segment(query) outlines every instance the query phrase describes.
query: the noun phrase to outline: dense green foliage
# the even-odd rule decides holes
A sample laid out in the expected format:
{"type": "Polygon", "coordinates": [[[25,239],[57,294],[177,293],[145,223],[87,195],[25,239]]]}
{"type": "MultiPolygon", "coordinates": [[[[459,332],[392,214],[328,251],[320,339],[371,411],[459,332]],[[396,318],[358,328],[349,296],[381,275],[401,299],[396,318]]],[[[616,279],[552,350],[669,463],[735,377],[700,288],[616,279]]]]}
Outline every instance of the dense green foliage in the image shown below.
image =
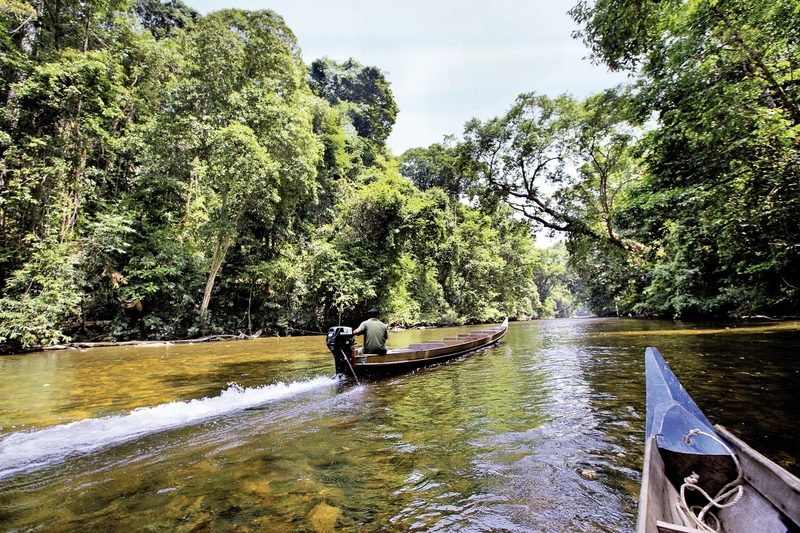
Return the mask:
{"type": "MultiPolygon", "coordinates": [[[[202,17],[177,1],[139,0],[135,3],[0,3],[2,77],[0,127],[0,341],[11,349],[80,339],[171,338],[212,333],[318,331],[331,323],[359,321],[367,308],[378,304],[391,324],[456,323],[565,312],[563,297],[540,302],[536,281],[550,252],[534,249],[529,222],[517,220],[503,204],[468,206],[459,196],[467,190],[463,163],[452,167],[454,174],[424,182],[404,178],[385,144],[398,112],[387,78],[377,67],[320,58],[306,68],[291,30],[275,12],[225,10],[202,17]]],[[[556,275],[559,284],[567,283],[568,275],[556,275]]]]}
{"type": "Polygon", "coordinates": [[[619,223],[648,247],[628,275],[643,290],[639,296],[627,299],[632,310],[687,317],[738,315],[759,313],[792,314],[800,309],[800,108],[800,46],[797,29],[800,22],[800,8],[795,0],[702,0],[690,2],[582,2],[571,12],[584,26],[582,34],[600,60],[617,69],[637,69],[637,104],[657,117],[657,124],[638,145],[644,172],[617,215],[619,223]]]}
{"type": "MultiPolygon", "coordinates": [[[[504,116],[467,122],[462,139],[405,154],[402,163],[415,183],[451,186],[461,174],[470,180],[466,190],[487,204],[494,195],[541,228],[566,235],[572,274],[579,275],[571,296],[585,298],[591,309],[598,314],[655,315],[686,318],[796,314],[800,308],[800,100],[800,50],[797,31],[800,9],[795,1],[698,0],[657,2],[589,0],[579,2],[571,12],[596,59],[615,69],[630,69],[634,84],[607,90],[580,102],[569,96],[520,95],[504,116]]],[[[541,279],[537,284],[540,296],[547,294],[541,279]]]]}
{"type": "Polygon", "coordinates": [[[376,304],[394,325],[494,320],[504,316],[568,316],[587,304],[596,313],[694,317],[796,313],[800,307],[800,85],[799,10],[794,0],[700,0],[689,2],[580,1],[571,12],[596,60],[631,72],[634,82],[579,101],[568,95],[521,94],[502,117],[467,121],[463,135],[394,157],[385,146],[399,111],[385,74],[377,67],[322,58],[305,65],[292,32],[274,12],[225,10],[202,17],[176,0],[123,2],[0,2],[0,342],[13,349],[70,339],[172,338],[210,333],[316,331],[336,322],[354,323],[376,304]],[[566,242],[545,250],[534,248],[533,232],[542,229],[567,236],[566,242]]]}

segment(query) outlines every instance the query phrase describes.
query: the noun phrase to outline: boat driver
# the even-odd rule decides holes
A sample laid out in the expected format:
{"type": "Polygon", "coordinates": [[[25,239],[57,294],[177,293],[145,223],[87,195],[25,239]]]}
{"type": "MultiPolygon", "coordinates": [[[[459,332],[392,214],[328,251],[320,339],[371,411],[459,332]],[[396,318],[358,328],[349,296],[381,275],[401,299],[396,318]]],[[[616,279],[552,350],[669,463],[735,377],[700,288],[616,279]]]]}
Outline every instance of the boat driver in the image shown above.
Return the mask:
{"type": "Polygon", "coordinates": [[[364,340],[363,348],[358,353],[386,355],[387,351],[385,344],[388,338],[388,327],[378,319],[379,313],[379,308],[371,308],[368,313],[369,318],[361,323],[353,332],[354,335],[364,334],[364,340]]]}

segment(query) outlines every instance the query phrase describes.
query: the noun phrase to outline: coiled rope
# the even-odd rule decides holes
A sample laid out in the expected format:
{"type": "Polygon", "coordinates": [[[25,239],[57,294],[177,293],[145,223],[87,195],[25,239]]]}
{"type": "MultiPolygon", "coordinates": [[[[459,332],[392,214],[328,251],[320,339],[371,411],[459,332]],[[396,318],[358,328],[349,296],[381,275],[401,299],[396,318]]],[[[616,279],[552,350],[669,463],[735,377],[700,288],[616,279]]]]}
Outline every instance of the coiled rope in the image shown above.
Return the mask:
{"type": "Polygon", "coordinates": [[[694,472],[685,478],[680,490],[681,501],[675,505],[682,516],[696,528],[709,533],[717,533],[721,531],[721,524],[719,518],[713,513],[712,508],[721,509],[732,506],[740,500],[743,494],[743,473],[739,462],[735,454],[728,445],[715,435],[707,433],[695,428],[691,430],[683,439],[686,444],[691,444],[691,438],[695,436],[700,435],[710,438],[724,447],[733,460],[737,470],[737,477],[719,490],[713,498],[702,488],[698,484],[700,476],[694,472]],[[686,499],[686,490],[700,492],[709,502],[704,506],[689,506],[686,499]]]}

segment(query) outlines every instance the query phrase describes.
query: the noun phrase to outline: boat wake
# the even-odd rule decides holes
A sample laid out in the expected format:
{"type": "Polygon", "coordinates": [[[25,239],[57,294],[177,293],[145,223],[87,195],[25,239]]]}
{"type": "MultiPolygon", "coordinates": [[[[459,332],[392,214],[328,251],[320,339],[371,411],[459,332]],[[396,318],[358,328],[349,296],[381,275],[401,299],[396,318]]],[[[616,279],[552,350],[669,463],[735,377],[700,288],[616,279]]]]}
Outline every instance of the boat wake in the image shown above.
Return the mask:
{"type": "Polygon", "coordinates": [[[128,414],[83,420],[32,431],[14,433],[0,439],[0,479],[31,471],[63,460],[68,457],[89,453],[100,449],[130,441],[145,435],[201,422],[213,418],[284,399],[315,390],[335,386],[338,382],[337,378],[317,377],[309,380],[289,383],[278,383],[256,387],[244,388],[233,382],[216,397],[171,402],[155,406],[135,409],[128,414]]]}

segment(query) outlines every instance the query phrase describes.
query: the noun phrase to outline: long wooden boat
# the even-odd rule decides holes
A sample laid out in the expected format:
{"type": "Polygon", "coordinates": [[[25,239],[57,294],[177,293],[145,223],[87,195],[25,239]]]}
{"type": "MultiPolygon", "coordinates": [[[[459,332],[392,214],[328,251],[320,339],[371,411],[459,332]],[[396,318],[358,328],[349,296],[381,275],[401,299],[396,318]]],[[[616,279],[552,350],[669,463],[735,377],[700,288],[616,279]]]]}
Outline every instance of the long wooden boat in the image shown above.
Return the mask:
{"type": "Polygon", "coordinates": [[[339,326],[329,328],[326,343],[333,355],[337,374],[356,377],[380,376],[399,373],[438,363],[482,349],[498,341],[506,334],[508,327],[507,317],[500,325],[477,329],[451,337],[446,337],[438,341],[418,343],[399,349],[389,349],[385,355],[359,353],[355,346],[355,340],[351,327],[339,326]]]}
{"type": "Polygon", "coordinates": [[[713,426],[684,389],[656,348],[647,348],[645,354],[647,395],[646,440],[637,529],[638,533],[711,531],[761,533],[800,531],[800,480],[753,449],[720,425],[713,426]]]}

